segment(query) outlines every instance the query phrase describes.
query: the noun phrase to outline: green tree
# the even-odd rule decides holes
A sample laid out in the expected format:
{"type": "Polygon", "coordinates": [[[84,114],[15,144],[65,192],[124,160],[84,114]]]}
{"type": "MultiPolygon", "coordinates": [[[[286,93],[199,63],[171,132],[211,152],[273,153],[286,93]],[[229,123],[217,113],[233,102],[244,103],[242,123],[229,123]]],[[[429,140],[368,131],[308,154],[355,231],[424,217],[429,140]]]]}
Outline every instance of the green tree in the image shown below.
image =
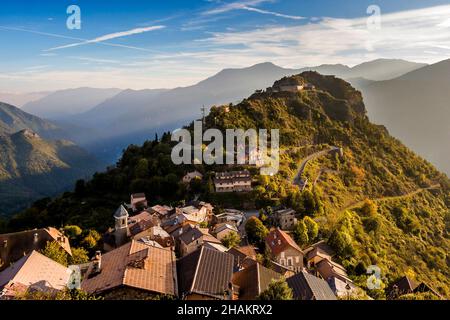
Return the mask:
{"type": "Polygon", "coordinates": [[[255,217],[250,217],[252,218],[248,219],[245,225],[245,229],[249,242],[255,244],[260,245],[264,244],[265,239],[268,235],[269,231],[259,219],[255,217]]]}
{"type": "Polygon", "coordinates": [[[5,219],[0,218],[0,234],[6,231],[6,226],[7,224],[5,219]]]}
{"type": "Polygon", "coordinates": [[[189,187],[191,191],[195,194],[201,193],[202,192],[204,187],[202,179],[196,177],[190,181],[189,187]]]}
{"type": "Polygon", "coordinates": [[[366,199],[361,209],[361,213],[365,216],[367,217],[371,217],[377,215],[378,209],[376,203],[369,199],[366,199]]]}
{"type": "Polygon", "coordinates": [[[373,216],[363,219],[363,223],[365,228],[367,232],[371,232],[372,231],[376,234],[378,233],[381,227],[381,220],[377,215],[373,216]]]}
{"type": "Polygon", "coordinates": [[[81,179],[77,181],[76,180],[75,189],[75,195],[79,197],[83,197],[85,195],[86,189],[86,184],[85,180],[81,179]]]}
{"type": "Polygon", "coordinates": [[[64,290],[56,292],[52,291],[28,291],[20,295],[16,296],[17,300],[75,300],[102,300],[103,298],[93,295],[79,289],[75,289],[71,290],[67,288],[64,290]]]}
{"type": "Polygon", "coordinates": [[[346,232],[339,230],[334,230],[328,242],[330,246],[334,248],[335,249],[337,254],[342,258],[346,258],[354,254],[353,240],[352,239],[350,235],[346,232]]]}
{"type": "Polygon", "coordinates": [[[303,220],[299,220],[301,221],[298,221],[293,230],[294,240],[301,246],[308,244],[309,241],[308,232],[306,225],[303,220]]]}
{"type": "Polygon", "coordinates": [[[303,221],[305,225],[307,230],[308,238],[309,242],[313,242],[317,238],[319,230],[319,226],[318,225],[313,219],[308,216],[303,217],[303,221]]]}
{"type": "Polygon", "coordinates": [[[235,232],[229,232],[221,241],[224,246],[228,248],[232,248],[233,247],[238,246],[241,240],[239,235],[235,232]]]}
{"type": "Polygon", "coordinates": [[[398,297],[397,299],[400,300],[440,300],[440,298],[434,294],[430,292],[417,292],[419,293],[406,294],[398,297]]]}
{"type": "Polygon", "coordinates": [[[71,249],[72,253],[72,256],[69,256],[68,260],[70,264],[83,264],[89,262],[89,258],[87,250],[83,248],[73,248],[71,249]]]}
{"type": "Polygon", "coordinates": [[[89,230],[89,231],[85,238],[83,239],[82,244],[86,247],[90,249],[92,249],[96,247],[98,242],[101,238],[101,235],[95,230],[89,230]]]}
{"type": "Polygon", "coordinates": [[[135,174],[136,178],[141,179],[145,179],[149,174],[149,164],[147,159],[143,158],[144,159],[140,159],[135,168],[135,174]]]}
{"type": "Polygon", "coordinates": [[[79,226],[75,225],[68,225],[63,228],[64,232],[65,235],[71,240],[78,238],[82,233],[82,230],[79,226]]]}
{"type": "Polygon", "coordinates": [[[293,298],[293,294],[292,290],[288,285],[285,279],[283,278],[282,278],[278,280],[272,280],[267,289],[262,292],[259,296],[259,300],[269,301],[280,300],[292,300],[293,298]]]}
{"type": "Polygon", "coordinates": [[[68,255],[60,245],[55,241],[48,241],[46,244],[45,248],[40,251],[42,254],[60,264],[66,266],[68,265],[68,255]]]}
{"type": "Polygon", "coordinates": [[[304,190],[302,194],[303,204],[305,211],[304,213],[307,214],[312,214],[316,212],[317,205],[316,200],[314,194],[310,191],[308,190],[304,190]]]}

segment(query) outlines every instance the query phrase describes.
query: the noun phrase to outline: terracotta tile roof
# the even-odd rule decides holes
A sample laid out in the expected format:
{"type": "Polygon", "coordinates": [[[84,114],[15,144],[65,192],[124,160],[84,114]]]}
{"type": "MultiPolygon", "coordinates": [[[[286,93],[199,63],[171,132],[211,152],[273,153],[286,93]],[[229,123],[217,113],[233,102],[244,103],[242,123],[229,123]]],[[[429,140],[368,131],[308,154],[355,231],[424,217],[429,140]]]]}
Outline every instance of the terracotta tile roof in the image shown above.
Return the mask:
{"type": "Polygon", "coordinates": [[[82,283],[82,289],[90,293],[99,293],[113,289],[124,285],[139,289],[162,294],[176,295],[177,290],[174,253],[169,249],[164,249],[158,248],[133,240],[133,241],[105,254],[101,258],[101,272],[97,274],[94,273],[93,264],[90,266],[82,283]]]}
{"type": "Polygon", "coordinates": [[[203,233],[197,228],[193,228],[183,233],[179,238],[180,241],[187,245],[200,238],[203,237],[203,233]]]}
{"type": "Polygon", "coordinates": [[[331,256],[329,255],[317,248],[314,249],[310,251],[306,254],[306,259],[309,260],[313,259],[315,257],[322,257],[320,258],[331,260],[331,256]]]}
{"type": "Polygon", "coordinates": [[[347,284],[350,288],[350,293],[353,294],[357,294],[360,289],[353,284],[352,282],[348,281],[344,281],[340,278],[334,277],[330,277],[327,281],[327,282],[334,294],[340,297],[344,296],[344,297],[348,295],[347,284]]]}
{"type": "Polygon", "coordinates": [[[244,300],[253,300],[257,298],[263,291],[267,289],[272,280],[277,280],[282,277],[282,275],[259,264],[260,263],[255,263],[247,268],[235,273],[233,276],[233,284],[239,286],[239,299],[244,300]]]}
{"type": "Polygon", "coordinates": [[[303,250],[308,260],[317,255],[333,257],[335,255],[335,251],[323,240],[311,245],[311,246],[303,250]]]}
{"type": "Polygon", "coordinates": [[[327,282],[304,271],[303,271],[287,279],[287,284],[291,287],[293,291],[294,299],[305,300],[337,300],[337,299],[327,282]]]}
{"type": "Polygon", "coordinates": [[[16,298],[18,294],[19,295],[26,293],[29,287],[25,285],[17,282],[8,282],[0,291],[0,300],[12,300],[16,298]]]}
{"type": "Polygon", "coordinates": [[[204,242],[208,242],[217,244],[221,244],[222,242],[212,235],[210,234],[208,229],[206,228],[199,228],[199,229],[203,234],[203,240],[204,242]]]}
{"type": "Polygon", "coordinates": [[[11,289],[15,290],[18,286],[22,288],[26,287],[27,288],[32,287],[44,291],[61,290],[65,288],[69,280],[71,274],[71,270],[36,251],[33,251],[25,256],[9,267],[0,273],[0,288],[7,286],[6,290],[11,289]]]}
{"type": "Polygon", "coordinates": [[[252,260],[254,261],[256,258],[256,252],[253,246],[249,245],[248,246],[238,247],[234,247],[228,250],[228,253],[232,254],[234,257],[234,264],[236,269],[243,268],[246,266],[253,264],[251,262],[246,260],[252,260]],[[244,261],[245,263],[246,261],[245,266],[244,265],[244,261]]]}
{"type": "Polygon", "coordinates": [[[193,293],[204,295],[218,299],[224,299],[226,291],[230,289],[233,272],[233,255],[208,248],[203,247],[180,259],[177,263],[177,268],[179,287],[179,292],[180,296],[193,293]]]}
{"type": "Polygon", "coordinates": [[[277,255],[284,251],[290,247],[302,253],[303,253],[299,246],[295,242],[287,233],[277,228],[278,229],[272,229],[266,238],[266,243],[271,251],[273,255],[277,255]]]}
{"type": "Polygon", "coordinates": [[[69,241],[59,230],[50,227],[40,229],[30,230],[0,235],[0,270],[1,270],[9,266],[12,262],[16,261],[35,250],[40,250],[44,249],[48,241],[56,241],[68,254],[72,254],[69,241]]]}
{"type": "Polygon", "coordinates": [[[404,276],[394,283],[392,286],[397,286],[397,289],[400,294],[404,294],[411,293],[419,286],[419,283],[417,283],[413,280],[406,276],[404,276]]]}
{"type": "Polygon", "coordinates": [[[210,234],[209,235],[208,229],[202,228],[192,228],[186,232],[183,233],[179,238],[180,241],[187,245],[200,238],[202,238],[203,242],[209,242],[214,243],[221,244],[221,241],[216,238],[210,234]]]}
{"type": "Polygon", "coordinates": [[[284,275],[291,275],[295,273],[290,269],[289,268],[278,263],[272,260],[269,261],[270,267],[270,268],[276,272],[281,274],[284,275]]]}
{"type": "Polygon", "coordinates": [[[138,214],[128,218],[128,226],[130,233],[131,237],[146,230],[149,229],[158,224],[159,219],[151,213],[147,211],[144,210],[138,214]]]}
{"type": "Polygon", "coordinates": [[[244,254],[248,257],[252,258],[256,258],[257,252],[256,254],[255,248],[251,245],[246,245],[248,246],[235,247],[235,249],[244,254]]]}
{"type": "Polygon", "coordinates": [[[343,281],[347,281],[351,282],[351,281],[348,277],[348,275],[345,268],[341,265],[335,262],[325,259],[317,263],[316,268],[320,274],[323,266],[323,265],[327,265],[331,270],[334,276],[341,278],[343,281]]]}
{"type": "Polygon", "coordinates": [[[172,207],[157,205],[154,206],[149,209],[149,210],[154,212],[158,214],[160,216],[165,216],[169,214],[173,209],[172,207]]]}
{"type": "Polygon", "coordinates": [[[221,244],[218,243],[206,242],[202,245],[204,246],[221,252],[227,252],[228,248],[227,248],[221,244]]]}
{"type": "Polygon", "coordinates": [[[227,229],[231,230],[237,233],[238,231],[238,230],[235,224],[231,223],[218,223],[214,228],[214,233],[216,233],[216,234],[227,229]]]}

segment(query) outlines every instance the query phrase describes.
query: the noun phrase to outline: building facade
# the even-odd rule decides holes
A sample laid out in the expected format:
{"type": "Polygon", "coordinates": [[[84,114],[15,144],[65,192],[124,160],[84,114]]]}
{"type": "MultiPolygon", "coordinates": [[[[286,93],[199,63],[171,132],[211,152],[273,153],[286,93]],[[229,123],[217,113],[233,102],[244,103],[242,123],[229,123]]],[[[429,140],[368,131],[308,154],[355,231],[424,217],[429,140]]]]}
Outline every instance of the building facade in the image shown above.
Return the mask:
{"type": "Polygon", "coordinates": [[[223,192],[248,192],[252,190],[252,186],[251,185],[252,181],[250,173],[247,169],[242,171],[237,171],[223,172],[217,173],[214,180],[215,188],[216,192],[220,193],[223,192]]]}

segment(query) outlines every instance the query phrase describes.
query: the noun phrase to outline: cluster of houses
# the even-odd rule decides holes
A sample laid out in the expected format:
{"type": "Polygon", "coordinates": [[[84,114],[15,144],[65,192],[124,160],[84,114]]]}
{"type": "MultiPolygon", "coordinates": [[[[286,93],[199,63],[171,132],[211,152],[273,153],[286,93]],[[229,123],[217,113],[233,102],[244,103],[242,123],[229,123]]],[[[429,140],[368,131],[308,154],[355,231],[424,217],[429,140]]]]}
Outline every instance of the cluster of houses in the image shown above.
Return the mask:
{"type": "MultiPolygon", "coordinates": [[[[216,193],[237,192],[248,192],[252,191],[252,178],[250,172],[247,170],[243,170],[239,171],[235,171],[217,172],[214,178],[214,185],[216,193]]],[[[196,179],[203,180],[203,174],[196,170],[194,170],[185,174],[182,179],[182,182],[186,184],[190,184],[192,180],[196,179]]],[[[258,158],[259,159],[253,160],[249,159],[255,162],[258,166],[262,160],[258,158]]]]}
{"type": "Polygon", "coordinates": [[[226,192],[247,192],[252,191],[252,179],[249,170],[243,170],[241,171],[236,171],[222,172],[216,173],[214,181],[215,189],[217,193],[226,192]]]}
{"type": "MultiPolygon", "coordinates": [[[[133,194],[129,204],[120,205],[113,215],[115,225],[103,237],[103,251],[97,251],[90,262],[81,268],[79,288],[90,294],[100,295],[107,299],[138,299],[162,295],[167,295],[186,300],[222,299],[229,300],[252,300],[257,298],[273,280],[284,278],[291,289],[295,300],[333,300],[355,294],[360,290],[350,280],[344,268],[333,260],[334,252],[323,240],[302,250],[287,232],[278,227],[271,229],[265,241],[270,262],[262,264],[254,247],[242,240],[240,245],[230,248],[224,246],[221,241],[230,234],[235,233],[242,236],[242,231],[239,227],[246,219],[242,212],[230,209],[215,216],[212,204],[196,201],[175,208],[161,205],[149,207],[144,194],[133,194]]],[[[76,268],[63,266],[40,253],[48,241],[56,242],[68,255],[72,255],[68,238],[54,227],[0,235],[0,299],[12,299],[29,290],[52,292],[64,290],[73,279],[76,268]]],[[[289,230],[291,211],[285,210],[276,213],[285,228],[289,230]]],[[[422,290],[425,285],[415,285],[413,290],[422,290]]]]}

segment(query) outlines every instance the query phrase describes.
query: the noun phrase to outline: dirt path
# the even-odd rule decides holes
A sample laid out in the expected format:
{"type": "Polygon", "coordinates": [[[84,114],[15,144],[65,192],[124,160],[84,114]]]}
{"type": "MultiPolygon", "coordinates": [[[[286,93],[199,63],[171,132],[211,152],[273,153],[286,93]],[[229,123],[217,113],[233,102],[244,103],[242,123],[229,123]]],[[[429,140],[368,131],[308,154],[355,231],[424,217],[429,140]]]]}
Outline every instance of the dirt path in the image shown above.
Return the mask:
{"type": "MultiPolygon", "coordinates": [[[[394,196],[372,199],[370,200],[376,203],[379,202],[397,200],[403,199],[414,196],[424,191],[429,190],[441,188],[439,184],[437,184],[426,188],[420,188],[416,190],[400,196],[394,196]]],[[[342,213],[348,210],[354,209],[362,206],[366,200],[361,200],[348,205],[339,211],[339,213],[342,213]]]]}

